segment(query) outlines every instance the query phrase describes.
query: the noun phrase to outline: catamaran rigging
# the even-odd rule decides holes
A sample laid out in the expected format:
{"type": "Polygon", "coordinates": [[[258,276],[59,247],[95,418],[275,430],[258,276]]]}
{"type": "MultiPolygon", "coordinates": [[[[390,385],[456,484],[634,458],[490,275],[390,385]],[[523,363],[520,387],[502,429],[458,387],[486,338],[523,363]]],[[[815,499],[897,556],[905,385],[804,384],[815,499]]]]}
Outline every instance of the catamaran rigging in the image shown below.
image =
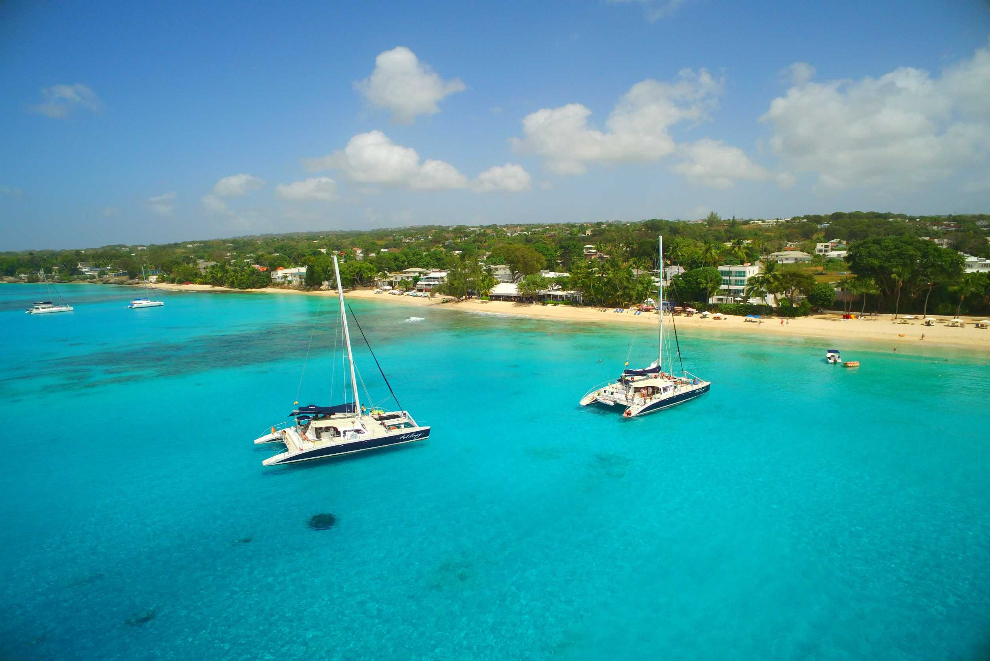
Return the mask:
{"type": "MultiPolygon", "coordinates": [[[[323,406],[313,404],[297,407],[289,414],[293,421],[272,426],[270,432],[256,439],[255,444],[278,442],[285,446],[286,451],[263,461],[265,466],[293,463],[364,451],[422,440],[430,436],[430,427],[419,425],[406,410],[387,411],[373,407],[369,412],[362,406],[358,384],[360,374],[355,367],[347,316],[348,309],[341,285],[337,255],[333,255],[333,263],[337,285],[341,332],[346,350],[347,368],[344,374],[350,376],[351,401],[335,405],[323,406]]],[[[390,392],[398,405],[398,401],[356,317],[350,312],[376,363],[390,392]]],[[[331,379],[331,392],[336,368],[334,367],[331,379]]]]}
{"type": "Polygon", "coordinates": [[[677,355],[681,368],[680,375],[675,374],[671,366],[664,372],[664,357],[663,240],[659,237],[659,259],[660,277],[658,309],[659,318],[657,359],[647,367],[628,369],[628,361],[619,378],[597,386],[584,395],[580,401],[581,406],[596,405],[608,408],[621,407],[626,418],[648,414],[671,407],[697,397],[709,391],[711,384],[684,370],[676,330],[674,323],[674,336],[677,355]]]}

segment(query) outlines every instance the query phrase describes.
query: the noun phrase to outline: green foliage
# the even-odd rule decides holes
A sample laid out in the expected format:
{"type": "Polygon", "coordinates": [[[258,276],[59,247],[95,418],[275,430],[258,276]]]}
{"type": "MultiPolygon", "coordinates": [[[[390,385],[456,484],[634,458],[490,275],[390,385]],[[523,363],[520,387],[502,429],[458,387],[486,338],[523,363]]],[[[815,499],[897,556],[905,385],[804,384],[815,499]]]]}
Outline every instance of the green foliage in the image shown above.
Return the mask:
{"type": "Polygon", "coordinates": [[[690,301],[707,303],[713,294],[721,288],[722,278],[717,268],[711,267],[700,267],[676,276],[671,280],[671,298],[679,302],[686,302],[690,301]]]}
{"type": "Polygon", "coordinates": [[[816,283],[807,292],[807,301],[811,307],[819,309],[826,309],[831,307],[835,301],[835,290],[830,284],[824,283],[816,283]]]}
{"type": "Polygon", "coordinates": [[[546,278],[536,274],[526,276],[518,283],[518,290],[521,297],[527,299],[532,298],[538,295],[540,291],[548,289],[550,285],[550,281],[546,278]]]}
{"type": "Polygon", "coordinates": [[[512,273],[514,280],[522,276],[538,273],[546,264],[546,259],[542,254],[530,246],[522,244],[501,244],[494,248],[489,259],[490,262],[506,264],[512,273]]]}

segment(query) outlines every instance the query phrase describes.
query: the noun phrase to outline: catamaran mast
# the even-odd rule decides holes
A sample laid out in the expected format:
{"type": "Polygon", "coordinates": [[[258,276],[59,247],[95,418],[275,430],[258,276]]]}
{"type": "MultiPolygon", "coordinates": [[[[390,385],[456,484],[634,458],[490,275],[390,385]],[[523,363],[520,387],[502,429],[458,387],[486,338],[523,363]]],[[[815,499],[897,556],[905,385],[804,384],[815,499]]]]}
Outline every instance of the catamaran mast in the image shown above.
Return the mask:
{"type": "Polygon", "coordinates": [[[341,319],[343,327],[344,337],[347,349],[347,353],[350,366],[350,374],[353,393],[354,410],[356,414],[360,415],[360,410],[359,395],[351,346],[346,316],[345,304],[339,271],[337,255],[333,254],[333,263],[338,292],[341,319]]]}
{"type": "Polygon", "coordinates": [[[659,266],[660,276],[658,309],[660,318],[659,331],[659,343],[658,364],[662,370],[663,334],[663,281],[665,273],[663,262],[663,251],[662,234],[659,238],[659,266]]]}

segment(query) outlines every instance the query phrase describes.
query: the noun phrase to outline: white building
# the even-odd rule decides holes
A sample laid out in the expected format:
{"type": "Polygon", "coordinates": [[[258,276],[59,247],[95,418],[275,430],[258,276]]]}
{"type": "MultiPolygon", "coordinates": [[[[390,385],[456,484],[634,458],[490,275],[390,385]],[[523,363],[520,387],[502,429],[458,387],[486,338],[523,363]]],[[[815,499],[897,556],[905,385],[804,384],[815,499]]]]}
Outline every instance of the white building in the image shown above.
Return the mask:
{"type": "Polygon", "coordinates": [[[684,267],[677,265],[672,265],[665,267],[664,272],[665,279],[664,281],[665,285],[669,285],[672,280],[675,276],[683,274],[686,271],[684,267]]]}
{"type": "Polygon", "coordinates": [[[501,283],[511,283],[513,280],[511,269],[506,265],[494,265],[491,267],[493,276],[501,283]]]}
{"type": "MultiPolygon", "coordinates": [[[[540,300],[563,302],[563,301],[582,302],[583,296],[581,292],[570,290],[563,290],[555,288],[538,291],[536,298],[540,300]]],[[[498,283],[489,293],[490,300],[499,300],[518,301],[521,297],[516,283],[498,283]]]]}
{"type": "Polygon", "coordinates": [[[720,293],[712,298],[713,303],[742,303],[747,302],[755,304],[770,304],[767,300],[754,298],[747,301],[744,294],[749,279],[760,272],[762,265],[758,262],[754,264],[724,265],[717,268],[722,278],[722,284],[720,288],[720,293]]]}
{"type": "Polygon", "coordinates": [[[849,252],[845,250],[832,250],[823,255],[828,259],[837,259],[844,260],[849,252]]]}
{"type": "Polygon", "coordinates": [[[990,272],[990,258],[984,258],[963,254],[965,261],[965,272],[969,273],[984,272],[990,272]]]}
{"type": "Polygon", "coordinates": [[[273,283],[297,286],[304,284],[307,270],[306,266],[288,268],[280,267],[273,271],[271,275],[273,283]]]}
{"type": "Polygon", "coordinates": [[[415,286],[416,290],[428,292],[446,283],[448,271],[430,271],[420,277],[415,286]]]}
{"type": "Polygon", "coordinates": [[[810,254],[800,251],[782,251],[771,253],[770,259],[782,264],[790,264],[810,262],[812,258],[810,254]]]}
{"type": "Polygon", "coordinates": [[[833,245],[832,242],[827,242],[823,243],[816,243],[815,253],[821,255],[825,255],[832,250],[833,245]]]}

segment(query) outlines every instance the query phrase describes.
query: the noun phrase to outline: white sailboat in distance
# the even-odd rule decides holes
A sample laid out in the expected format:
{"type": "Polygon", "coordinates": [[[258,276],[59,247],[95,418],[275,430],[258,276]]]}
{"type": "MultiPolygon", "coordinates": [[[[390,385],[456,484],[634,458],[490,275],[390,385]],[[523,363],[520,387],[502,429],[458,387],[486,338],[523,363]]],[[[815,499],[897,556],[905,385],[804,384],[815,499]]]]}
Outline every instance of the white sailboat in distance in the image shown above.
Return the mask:
{"type": "Polygon", "coordinates": [[[661,272],[659,291],[659,329],[658,358],[647,367],[639,369],[625,369],[619,378],[599,385],[584,395],[580,402],[582,406],[595,405],[614,410],[618,406],[623,412],[623,417],[628,418],[644,415],[666,409],[698,397],[708,392],[711,384],[684,370],[682,363],[680,375],[674,373],[671,356],[664,363],[663,284],[663,247],[662,235],[659,239],[659,267],[661,272]]]}
{"type": "Polygon", "coordinates": [[[65,312],[71,312],[74,308],[66,303],[55,287],[56,294],[60,300],[60,304],[54,304],[51,294],[51,290],[54,286],[49,284],[42,268],[40,274],[46,287],[47,296],[47,300],[34,303],[32,307],[25,310],[26,314],[47,314],[65,312]]]}
{"type": "MultiPolygon", "coordinates": [[[[351,345],[343,291],[341,286],[337,256],[333,255],[333,262],[337,285],[340,311],[340,321],[349,369],[351,401],[347,401],[347,389],[345,384],[343,402],[337,405],[323,406],[316,405],[300,406],[289,414],[295,420],[271,427],[271,431],[255,440],[254,444],[281,443],[287,450],[264,461],[262,465],[271,466],[313,460],[387,447],[427,439],[430,434],[430,426],[420,426],[406,410],[389,411],[374,407],[369,413],[360,403],[358,383],[351,345]]],[[[382,376],[398,406],[398,401],[382,371],[382,376]]],[[[363,337],[363,331],[355,318],[363,337]]]]}
{"type": "Polygon", "coordinates": [[[146,297],[138,298],[132,300],[127,307],[133,309],[159,307],[163,306],[164,302],[159,300],[155,300],[150,297],[150,289],[147,277],[143,265],[142,266],[142,277],[145,283],[146,297]]]}

